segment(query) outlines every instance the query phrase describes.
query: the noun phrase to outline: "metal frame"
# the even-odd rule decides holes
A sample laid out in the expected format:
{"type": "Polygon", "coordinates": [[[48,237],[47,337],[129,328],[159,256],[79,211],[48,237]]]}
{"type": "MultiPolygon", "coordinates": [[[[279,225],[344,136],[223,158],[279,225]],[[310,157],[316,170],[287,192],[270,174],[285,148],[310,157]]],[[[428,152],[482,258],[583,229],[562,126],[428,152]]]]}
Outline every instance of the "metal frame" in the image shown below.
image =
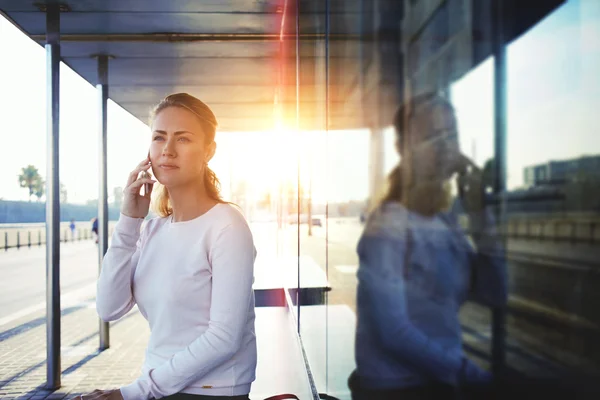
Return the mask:
{"type": "MultiPolygon", "coordinates": [[[[276,42],[287,39],[293,40],[297,37],[301,40],[323,40],[327,37],[325,33],[305,33],[296,35],[292,34],[248,33],[214,34],[192,33],[154,33],[150,34],[64,34],[59,38],[64,42],[165,42],[169,43],[178,42],[233,42],[240,41],[263,42],[276,42]]],[[[329,40],[365,40],[360,34],[329,34],[329,40]]],[[[29,35],[34,41],[44,41],[44,35],[29,35]]],[[[370,35],[366,38],[373,39],[370,35]]]]}
{"type": "MultiPolygon", "coordinates": [[[[108,204],[107,200],[108,196],[107,175],[107,113],[108,91],[108,61],[109,57],[106,55],[97,55],[98,65],[98,84],[96,85],[99,104],[99,158],[100,162],[99,169],[98,226],[98,238],[99,274],[100,272],[103,258],[107,251],[108,247],[108,204]]],[[[99,319],[99,347],[101,351],[110,348],[109,324],[99,319]]]]}
{"type": "MultiPolygon", "coordinates": [[[[295,135],[297,135],[300,127],[300,68],[301,64],[300,59],[300,45],[301,41],[300,34],[300,0],[295,0],[295,29],[295,51],[296,49],[295,60],[296,108],[296,118],[295,135]]],[[[297,248],[298,252],[297,267],[297,278],[298,290],[301,285],[300,263],[301,229],[302,199],[300,195],[301,175],[301,161],[300,152],[297,155],[297,186],[298,190],[297,205],[297,218],[298,222],[297,227],[297,248]]],[[[298,334],[301,335],[300,328],[301,298],[302,294],[300,289],[297,292],[297,316],[298,322],[297,326],[298,334]]]]}
{"type": "MultiPolygon", "coordinates": [[[[331,7],[330,0],[325,0],[325,87],[325,153],[328,157],[330,151],[329,142],[329,134],[330,96],[330,45],[331,23],[330,17],[331,15],[331,7]]],[[[325,319],[326,323],[325,330],[325,356],[326,366],[325,371],[326,393],[329,392],[329,335],[329,290],[325,294],[325,319]]],[[[329,283],[329,196],[326,192],[325,211],[325,269],[327,281],[329,283]]],[[[362,102],[364,80],[360,80],[360,94],[362,102]]],[[[329,165],[327,162],[325,165],[326,172],[326,176],[330,176],[329,165]]],[[[362,67],[358,75],[361,77],[363,73],[362,67]]],[[[313,222],[309,220],[309,227],[313,222]]],[[[361,24],[361,34],[363,33],[361,24]]],[[[362,53],[361,55],[361,63],[362,61],[362,53]]],[[[359,45],[362,46],[362,41],[359,45]]],[[[359,20],[362,22],[362,18],[359,20]]]]}
{"type": "MultiPolygon", "coordinates": [[[[492,9],[493,41],[492,53],[494,57],[494,145],[495,170],[493,189],[496,196],[500,199],[499,206],[496,211],[496,221],[499,225],[506,219],[506,203],[504,196],[506,189],[506,167],[507,159],[506,155],[507,117],[507,87],[506,83],[507,77],[506,24],[505,14],[506,10],[503,0],[493,0],[492,9]]],[[[492,308],[492,368],[495,378],[501,377],[505,369],[506,347],[505,343],[506,329],[506,308],[492,308]]]]}
{"type": "Polygon", "coordinates": [[[46,44],[47,114],[47,157],[46,204],[46,297],[47,317],[46,321],[47,337],[47,375],[46,388],[51,389],[58,389],[61,385],[61,328],[60,291],[60,203],[59,172],[60,80],[60,10],[58,4],[49,4],[46,13],[46,44]]]}

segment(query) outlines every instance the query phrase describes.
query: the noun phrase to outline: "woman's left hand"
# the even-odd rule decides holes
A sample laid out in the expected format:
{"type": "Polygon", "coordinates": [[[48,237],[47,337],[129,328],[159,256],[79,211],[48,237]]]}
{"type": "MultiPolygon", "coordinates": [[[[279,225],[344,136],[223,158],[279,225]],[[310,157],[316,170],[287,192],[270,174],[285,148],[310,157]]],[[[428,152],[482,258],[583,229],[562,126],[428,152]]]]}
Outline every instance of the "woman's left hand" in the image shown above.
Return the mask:
{"type": "Polygon", "coordinates": [[[473,162],[466,157],[462,155],[461,166],[462,173],[459,173],[458,182],[461,197],[466,211],[470,213],[480,213],[484,207],[484,196],[483,177],[481,169],[476,166],[473,162]]]}
{"type": "Polygon", "coordinates": [[[123,397],[119,389],[114,389],[110,390],[94,390],[93,392],[75,397],[71,400],[123,400],[123,397]]]}

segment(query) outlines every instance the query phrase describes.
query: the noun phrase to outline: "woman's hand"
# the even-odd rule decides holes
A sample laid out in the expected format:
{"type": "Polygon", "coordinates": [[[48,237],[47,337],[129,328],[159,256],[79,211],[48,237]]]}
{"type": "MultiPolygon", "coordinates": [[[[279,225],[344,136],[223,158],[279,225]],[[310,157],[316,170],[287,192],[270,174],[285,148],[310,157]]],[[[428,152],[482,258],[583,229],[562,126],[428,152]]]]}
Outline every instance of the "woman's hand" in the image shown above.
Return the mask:
{"type": "Polygon", "coordinates": [[[473,214],[477,214],[481,212],[485,206],[484,201],[484,196],[483,177],[481,169],[467,157],[461,154],[459,163],[460,163],[458,179],[459,194],[466,212],[473,214]]]}
{"type": "Polygon", "coordinates": [[[120,390],[119,389],[105,390],[99,390],[97,389],[90,393],[78,396],[71,400],[124,400],[120,390]]]}
{"type": "Polygon", "coordinates": [[[147,172],[151,166],[149,157],[146,157],[130,174],[126,186],[123,192],[123,202],[121,208],[121,213],[129,217],[136,218],[145,218],[148,213],[150,202],[150,197],[155,180],[151,179],[149,174],[147,172]],[[149,184],[149,190],[142,197],[140,194],[140,189],[143,184],[149,184]],[[143,172],[142,176],[138,179],[138,175],[143,172]]]}

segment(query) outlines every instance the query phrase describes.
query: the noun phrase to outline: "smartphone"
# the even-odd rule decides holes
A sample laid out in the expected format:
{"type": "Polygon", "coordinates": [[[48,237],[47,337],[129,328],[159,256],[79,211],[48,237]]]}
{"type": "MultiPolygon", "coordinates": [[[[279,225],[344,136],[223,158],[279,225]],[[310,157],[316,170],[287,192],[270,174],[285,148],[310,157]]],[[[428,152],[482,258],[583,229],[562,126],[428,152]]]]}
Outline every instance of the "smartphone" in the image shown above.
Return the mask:
{"type": "MultiPolygon", "coordinates": [[[[143,193],[140,195],[144,196],[149,193],[150,193],[150,184],[148,183],[144,183],[143,186],[143,193]]],[[[151,178],[151,176],[148,172],[144,171],[143,170],[141,177],[144,178],[151,178]]]]}
{"type": "MultiPolygon", "coordinates": [[[[148,183],[143,184],[144,190],[143,196],[144,196],[149,193],[150,193],[150,184],[148,183]]],[[[152,177],[150,173],[146,171],[145,171],[142,173],[142,177],[150,179],[152,177]]],[[[148,159],[150,156],[150,152],[148,152],[148,159]]],[[[150,163],[151,165],[151,162],[150,163]]]]}

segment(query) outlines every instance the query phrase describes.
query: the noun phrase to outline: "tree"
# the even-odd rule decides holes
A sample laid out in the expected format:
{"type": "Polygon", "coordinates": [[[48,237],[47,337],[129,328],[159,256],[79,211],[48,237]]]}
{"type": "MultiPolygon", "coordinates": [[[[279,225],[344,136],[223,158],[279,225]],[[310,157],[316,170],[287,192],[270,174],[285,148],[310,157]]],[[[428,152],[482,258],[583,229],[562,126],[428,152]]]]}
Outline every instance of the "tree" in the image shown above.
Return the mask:
{"type": "Polygon", "coordinates": [[[29,191],[29,201],[31,201],[31,197],[35,192],[36,187],[39,185],[42,179],[37,168],[32,165],[28,165],[27,167],[23,168],[21,173],[18,177],[19,179],[19,183],[21,188],[27,188],[29,191]]]}
{"type": "Polygon", "coordinates": [[[36,183],[34,190],[34,195],[37,197],[38,201],[39,202],[44,195],[45,193],[45,184],[44,180],[40,178],[36,183]]]}
{"type": "MultiPolygon", "coordinates": [[[[40,176],[39,179],[34,182],[33,194],[37,197],[38,201],[41,201],[41,199],[45,194],[46,186],[45,188],[46,183],[40,176]]],[[[61,182],[60,185],[60,203],[67,203],[68,197],[66,186],[61,182]]]]}

